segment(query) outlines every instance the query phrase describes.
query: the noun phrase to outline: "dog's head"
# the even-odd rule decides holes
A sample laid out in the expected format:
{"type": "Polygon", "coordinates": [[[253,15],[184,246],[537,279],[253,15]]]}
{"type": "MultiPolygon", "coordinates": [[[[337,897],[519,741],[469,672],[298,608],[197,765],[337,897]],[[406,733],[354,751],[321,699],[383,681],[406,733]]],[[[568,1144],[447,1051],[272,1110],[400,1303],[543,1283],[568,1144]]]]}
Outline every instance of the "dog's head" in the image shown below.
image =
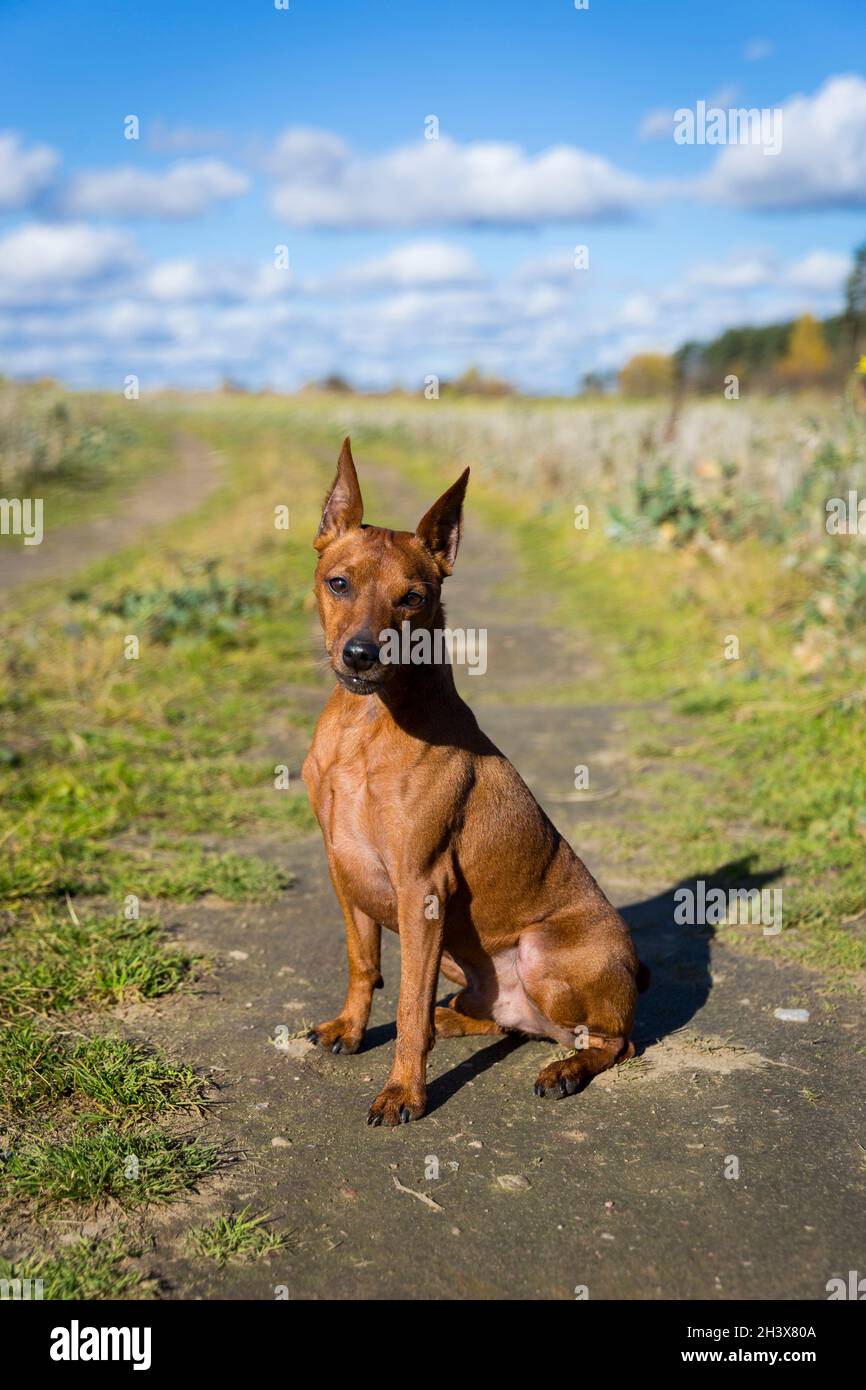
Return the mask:
{"type": "Polygon", "coordinates": [[[331,665],[340,683],[352,693],[371,694],[382,689],[399,667],[380,658],[385,632],[402,632],[406,622],[411,629],[433,627],[440,613],[441,582],[452,572],[460,538],[463,500],[469,474],[468,468],[424,515],[413,532],[402,532],[363,524],[363,504],[348,437],[340,454],[336,477],[326,500],[314,545],[319,554],[315,580],[317,603],[331,665]]]}

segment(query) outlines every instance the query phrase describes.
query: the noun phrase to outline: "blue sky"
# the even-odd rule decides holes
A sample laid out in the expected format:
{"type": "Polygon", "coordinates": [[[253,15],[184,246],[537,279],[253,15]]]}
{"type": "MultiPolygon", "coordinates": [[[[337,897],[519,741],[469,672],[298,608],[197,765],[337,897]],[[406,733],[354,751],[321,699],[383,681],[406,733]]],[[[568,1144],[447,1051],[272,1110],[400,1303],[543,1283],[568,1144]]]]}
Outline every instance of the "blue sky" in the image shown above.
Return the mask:
{"type": "Polygon", "coordinates": [[[419,385],[429,373],[447,377],[473,361],[540,391],[571,391],[584,371],[613,368],[634,350],[664,349],[735,323],[837,311],[850,249],[866,238],[866,76],[866,8],[856,0],[708,4],[594,0],[581,12],[571,0],[436,0],[294,0],[282,11],[269,0],[137,6],[5,0],[0,15],[0,371],[110,387],[133,371],[148,385],[213,385],[225,376],[282,389],[334,370],[363,386],[419,385]],[[718,107],[780,109],[783,148],[775,155],[732,141],[718,147],[676,144],[671,113],[702,101],[718,107]],[[140,120],[140,140],[124,140],[124,116],[140,120]],[[289,271],[273,268],[277,245],[289,247],[289,271]],[[589,270],[573,266],[577,245],[589,247],[589,270]],[[425,117],[438,117],[439,139],[425,141],[425,117]]]}

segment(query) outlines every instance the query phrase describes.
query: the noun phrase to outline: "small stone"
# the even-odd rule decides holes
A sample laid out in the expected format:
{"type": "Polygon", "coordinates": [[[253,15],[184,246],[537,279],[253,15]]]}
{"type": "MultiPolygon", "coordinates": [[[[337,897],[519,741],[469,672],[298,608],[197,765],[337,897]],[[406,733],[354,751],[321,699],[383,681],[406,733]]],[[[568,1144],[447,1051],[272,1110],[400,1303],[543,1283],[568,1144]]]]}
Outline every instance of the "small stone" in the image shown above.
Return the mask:
{"type": "Polygon", "coordinates": [[[275,1148],[287,1148],[292,1146],[292,1141],[280,1136],[274,1136],[271,1141],[271,1146],[275,1148]]]}
{"type": "Polygon", "coordinates": [[[794,1008],[790,1009],[780,1008],[774,1009],[774,1017],[780,1021],[799,1022],[805,1023],[809,1021],[810,1013],[807,1009],[794,1008]]]}
{"type": "Polygon", "coordinates": [[[249,953],[239,950],[233,950],[228,952],[229,958],[236,961],[243,961],[248,959],[249,953]]]}
{"type": "Polygon", "coordinates": [[[531,1185],[524,1175],[517,1174],[505,1174],[496,1176],[496,1184],[501,1190],[515,1192],[528,1190],[531,1185]]]}

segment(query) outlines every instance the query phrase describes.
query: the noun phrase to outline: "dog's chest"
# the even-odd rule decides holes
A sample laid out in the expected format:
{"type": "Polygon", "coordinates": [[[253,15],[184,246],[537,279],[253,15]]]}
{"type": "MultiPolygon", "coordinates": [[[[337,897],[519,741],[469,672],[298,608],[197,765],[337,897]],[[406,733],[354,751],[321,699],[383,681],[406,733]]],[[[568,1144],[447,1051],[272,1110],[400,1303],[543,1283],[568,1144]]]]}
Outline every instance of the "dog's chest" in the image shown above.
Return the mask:
{"type": "Polygon", "coordinates": [[[319,785],[320,815],[332,858],[350,899],[365,912],[387,926],[396,926],[396,894],[393,886],[401,836],[399,809],[383,787],[377,786],[375,777],[359,776],[358,763],[336,761],[326,770],[319,785]]]}

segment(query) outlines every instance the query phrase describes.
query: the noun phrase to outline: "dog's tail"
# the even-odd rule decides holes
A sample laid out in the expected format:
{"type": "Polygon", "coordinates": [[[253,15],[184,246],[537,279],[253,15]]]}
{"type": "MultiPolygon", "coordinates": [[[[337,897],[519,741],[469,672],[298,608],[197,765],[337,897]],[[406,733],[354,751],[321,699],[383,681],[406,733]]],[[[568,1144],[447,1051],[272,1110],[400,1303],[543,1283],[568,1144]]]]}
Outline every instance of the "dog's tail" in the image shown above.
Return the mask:
{"type": "Polygon", "coordinates": [[[639,994],[644,992],[650,987],[651,979],[651,974],[649,969],[644,963],[639,961],[636,973],[636,984],[639,994]]]}

